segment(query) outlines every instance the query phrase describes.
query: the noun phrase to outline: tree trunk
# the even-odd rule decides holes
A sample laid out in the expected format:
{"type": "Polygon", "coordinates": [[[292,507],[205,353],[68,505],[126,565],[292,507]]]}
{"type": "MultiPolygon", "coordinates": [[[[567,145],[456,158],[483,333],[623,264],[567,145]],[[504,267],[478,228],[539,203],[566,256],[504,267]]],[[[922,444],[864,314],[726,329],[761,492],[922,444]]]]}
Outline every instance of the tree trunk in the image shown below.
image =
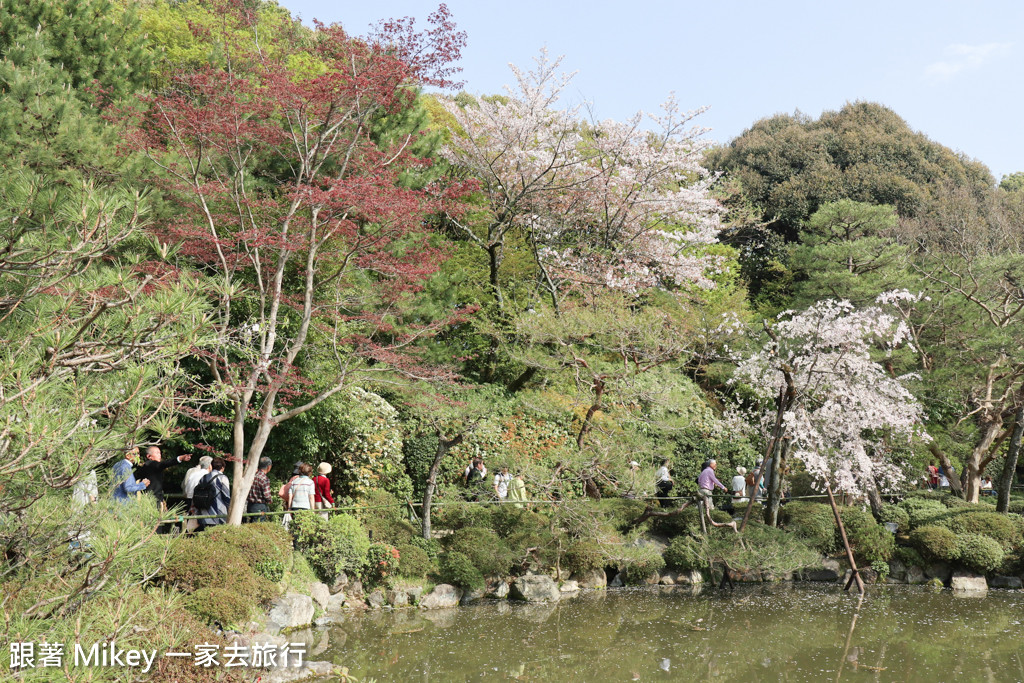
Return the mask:
{"type": "Polygon", "coordinates": [[[258,469],[258,463],[266,444],[273,426],[268,418],[264,418],[256,432],[244,463],[236,460],[233,471],[234,477],[231,488],[231,498],[228,515],[227,524],[238,526],[242,523],[242,516],[246,510],[246,502],[258,469]]]}
{"type": "Polygon", "coordinates": [[[594,399],[593,403],[586,414],[584,420],[577,438],[577,445],[581,450],[585,437],[591,426],[594,414],[601,409],[601,401],[605,386],[603,380],[599,379],[594,379],[594,399]]]}
{"type": "Polygon", "coordinates": [[[1020,451],[1022,438],[1022,432],[1024,432],[1024,405],[1017,409],[1014,418],[1014,427],[1007,451],[998,487],[997,512],[1008,513],[1010,495],[1020,451]]]}
{"type": "Polygon", "coordinates": [[[1002,419],[998,417],[984,423],[981,438],[972,451],[967,461],[964,473],[964,498],[967,502],[974,503],[979,502],[981,478],[984,470],[982,462],[992,446],[1002,427],[1002,419]]]}
{"type": "Polygon", "coordinates": [[[951,490],[958,496],[963,496],[963,491],[958,477],[949,477],[948,472],[952,471],[952,465],[945,453],[933,442],[929,447],[930,452],[939,460],[941,472],[945,472],[950,484],[951,490]]]}
{"type": "Polygon", "coordinates": [[[429,470],[421,510],[421,526],[423,539],[431,540],[431,509],[433,496],[436,486],[436,479],[442,460],[450,448],[460,443],[463,438],[461,434],[450,440],[445,440],[439,431],[437,432],[438,444],[433,461],[429,470]]]}
{"type": "Polygon", "coordinates": [[[777,446],[772,458],[771,475],[768,486],[767,503],[764,519],[768,526],[777,527],[782,495],[784,472],[790,442],[788,438],[782,440],[777,446]]]}
{"type": "Polygon", "coordinates": [[[868,486],[867,495],[872,512],[876,519],[880,519],[884,502],[882,498],[876,481],[872,478],[868,486]]]}

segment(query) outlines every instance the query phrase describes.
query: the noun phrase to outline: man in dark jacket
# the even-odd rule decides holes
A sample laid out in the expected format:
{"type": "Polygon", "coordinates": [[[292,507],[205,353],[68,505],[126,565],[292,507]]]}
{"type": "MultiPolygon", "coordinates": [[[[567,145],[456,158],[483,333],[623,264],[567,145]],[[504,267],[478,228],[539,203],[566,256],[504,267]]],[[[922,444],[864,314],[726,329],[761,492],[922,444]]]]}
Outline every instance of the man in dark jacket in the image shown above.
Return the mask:
{"type": "Polygon", "coordinates": [[[163,462],[160,448],[156,446],[150,446],[147,450],[145,462],[136,469],[135,474],[136,479],[148,479],[150,483],[147,489],[155,498],[160,506],[161,510],[165,510],[163,479],[165,470],[181,462],[187,462],[192,457],[188,454],[163,462]]]}
{"type": "Polygon", "coordinates": [[[216,457],[212,459],[212,469],[197,485],[194,498],[198,515],[217,515],[218,517],[199,520],[199,531],[211,526],[225,524],[230,503],[230,482],[224,472],[226,464],[222,458],[216,457]],[[201,491],[208,483],[213,485],[213,496],[208,506],[200,503],[201,491]]]}

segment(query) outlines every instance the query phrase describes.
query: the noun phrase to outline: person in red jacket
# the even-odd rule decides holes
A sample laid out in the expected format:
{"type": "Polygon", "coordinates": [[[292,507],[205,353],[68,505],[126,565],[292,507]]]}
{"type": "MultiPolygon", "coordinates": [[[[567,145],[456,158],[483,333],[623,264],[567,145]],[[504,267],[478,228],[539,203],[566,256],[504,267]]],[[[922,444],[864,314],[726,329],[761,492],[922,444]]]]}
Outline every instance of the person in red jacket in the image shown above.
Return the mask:
{"type": "MultiPolygon", "coordinates": [[[[315,499],[314,501],[316,509],[324,509],[334,507],[334,502],[330,488],[330,482],[326,475],[332,471],[332,467],[329,463],[321,462],[318,467],[318,475],[314,477],[315,493],[315,499]]],[[[327,517],[326,513],[322,516],[327,517]]]]}

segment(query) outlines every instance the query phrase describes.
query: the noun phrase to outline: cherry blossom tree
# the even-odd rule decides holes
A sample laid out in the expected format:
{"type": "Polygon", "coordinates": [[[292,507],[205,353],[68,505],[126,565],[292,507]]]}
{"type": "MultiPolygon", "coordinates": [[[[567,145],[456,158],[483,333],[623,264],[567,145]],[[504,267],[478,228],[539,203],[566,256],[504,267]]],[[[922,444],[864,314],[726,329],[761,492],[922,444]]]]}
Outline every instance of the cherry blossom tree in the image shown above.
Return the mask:
{"type": "MultiPolygon", "coordinates": [[[[145,99],[145,109],[127,137],[132,148],[144,151],[160,170],[160,179],[178,212],[158,230],[161,240],[182,244],[182,255],[209,278],[208,296],[216,310],[217,343],[199,351],[213,382],[203,388],[207,401],[229,406],[234,474],[229,522],[239,524],[262,451],[273,427],[313,407],[362,376],[397,372],[423,379],[443,377],[445,373],[418,362],[412,345],[444,323],[414,325],[402,318],[400,303],[437,269],[445,253],[432,242],[423,218],[443,201],[455,216],[460,185],[411,190],[398,181],[402,171],[427,163],[409,154],[410,135],[385,149],[374,144],[372,132],[381,119],[411,105],[418,84],[449,85],[450,67],[466,37],[455,30],[444,5],[431,18],[434,29],[417,34],[410,20],[386,23],[372,39],[351,38],[340,26],[318,24],[310,31],[296,22],[275,23],[273,41],[268,41],[259,13],[240,3],[226,2],[219,8],[224,20],[213,39],[221,45],[224,62],[174,74],[167,88],[145,99]]],[[[214,410],[195,413],[199,419],[213,419],[214,410]]]]}
{"type": "Polygon", "coordinates": [[[909,377],[895,377],[875,358],[879,352],[888,353],[908,342],[910,330],[890,304],[916,296],[902,291],[881,294],[874,306],[858,310],[846,301],[824,300],[799,313],[785,312],[773,323],[765,322],[766,343],[738,364],[732,381],[751,387],[760,408],[753,416],[762,428],[770,431],[768,455],[773,458],[766,523],[776,524],[781,490],[780,481],[788,457],[799,458],[812,476],[831,489],[858,496],[877,486],[885,488],[899,484],[903,476],[899,463],[893,460],[893,443],[928,438],[922,427],[923,409],[905,385],[909,377]]]}

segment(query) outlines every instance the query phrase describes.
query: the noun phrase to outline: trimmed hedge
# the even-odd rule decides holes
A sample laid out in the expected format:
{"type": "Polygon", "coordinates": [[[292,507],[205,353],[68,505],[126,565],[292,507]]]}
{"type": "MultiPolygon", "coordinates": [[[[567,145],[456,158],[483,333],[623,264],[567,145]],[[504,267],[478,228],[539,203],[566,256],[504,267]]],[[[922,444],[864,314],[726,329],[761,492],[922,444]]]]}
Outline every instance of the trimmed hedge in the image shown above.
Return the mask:
{"type": "Polygon", "coordinates": [[[906,510],[895,505],[886,504],[882,506],[878,519],[879,523],[896,523],[898,526],[897,531],[903,533],[910,531],[910,517],[906,510]]]}
{"type": "Polygon", "coordinates": [[[482,589],[485,585],[484,576],[468,557],[457,551],[451,551],[443,554],[440,561],[438,574],[442,582],[468,589],[482,589]]]}
{"type": "Polygon", "coordinates": [[[943,526],[958,534],[981,534],[998,541],[1005,552],[1020,546],[1022,541],[1021,529],[1015,522],[1005,515],[993,512],[973,511],[954,513],[938,523],[943,526]]]}
{"type": "Polygon", "coordinates": [[[688,536],[678,536],[670,541],[664,553],[666,564],[671,568],[684,571],[703,567],[704,563],[701,556],[700,549],[694,539],[688,536]]]}
{"type": "Polygon", "coordinates": [[[437,566],[424,549],[416,545],[411,544],[402,544],[397,546],[400,556],[398,572],[401,576],[409,578],[424,578],[430,573],[436,570],[437,566]]]}
{"type": "Polygon", "coordinates": [[[466,527],[457,530],[443,540],[443,544],[447,550],[460,554],[465,557],[485,576],[503,576],[507,575],[515,559],[507,544],[493,531],[487,528],[477,527],[466,527]]]}
{"type": "Polygon", "coordinates": [[[780,514],[783,525],[816,549],[825,554],[830,554],[838,550],[837,531],[834,515],[829,505],[818,503],[795,501],[782,506],[780,514]]]}
{"type": "Polygon", "coordinates": [[[974,533],[965,533],[957,537],[958,560],[964,565],[981,573],[989,573],[998,569],[1003,562],[1005,554],[1002,547],[998,541],[985,535],[974,533]]]}
{"type": "Polygon", "coordinates": [[[911,532],[910,539],[912,546],[918,550],[926,560],[953,561],[957,559],[959,553],[956,534],[944,526],[927,525],[918,528],[911,532]]]}
{"type": "Polygon", "coordinates": [[[911,529],[930,524],[935,520],[944,517],[950,510],[937,499],[916,496],[906,498],[897,505],[907,512],[911,529]]]}

